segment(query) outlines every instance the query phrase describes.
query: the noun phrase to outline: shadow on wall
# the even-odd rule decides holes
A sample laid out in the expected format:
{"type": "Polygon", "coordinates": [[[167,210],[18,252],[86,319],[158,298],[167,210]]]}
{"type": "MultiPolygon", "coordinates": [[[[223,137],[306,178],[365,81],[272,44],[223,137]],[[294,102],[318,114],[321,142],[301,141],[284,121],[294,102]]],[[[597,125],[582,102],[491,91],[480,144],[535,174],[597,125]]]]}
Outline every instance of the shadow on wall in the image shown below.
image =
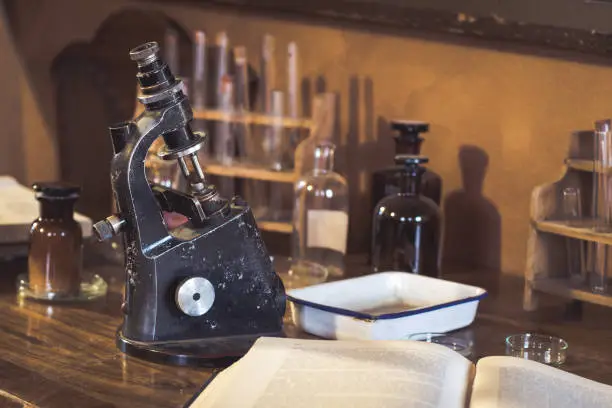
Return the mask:
{"type": "Polygon", "coordinates": [[[483,186],[489,159],[487,153],[477,146],[466,145],[461,147],[458,155],[463,187],[451,192],[445,198],[444,203],[445,235],[443,251],[445,260],[451,264],[472,267],[485,267],[499,272],[501,265],[501,219],[499,211],[493,203],[483,195],[483,186]]]}
{"type": "Polygon", "coordinates": [[[385,132],[386,122],[382,119],[375,120],[374,113],[374,88],[372,79],[368,77],[362,78],[352,75],[349,79],[348,101],[346,101],[348,112],[348,127],[346,142],[340,154],[341,160],[337,165],[348,180],[349,186],[350,202],[349,251],[362,253],[370,250],[371,225],[370,184],[372,172],[383,164],[388,157],[381,153],[381,147],[378,142],[380,132],[385,132]]]}
{"type": "MultiPolygon", "coordinates": [[[[100,26],[91,42],[72,44],[65,48],[54,60],[51,68],[56,94],[57,129],[60,164],[60,176],[62,180],[78,183],[82,188],[82,196],[77,205],[77,210],[96,219],[107,216],[111,210],[112,195],[110,184],[110,161],[112,157],[112,149],[107,129],[109,125],[133,117],[136,104],[136,68],[128,55],[129,50],[141,43],[154,40],[162,42],[167,28],[172,27],[179,35],[181,55],[191,56],[191,41],[186,32],[161,12],[132,10],[119,11],[108,17],[100,26]]],[[[191,67],[190,62],[181,58],[181,66],[191,67]]]]}

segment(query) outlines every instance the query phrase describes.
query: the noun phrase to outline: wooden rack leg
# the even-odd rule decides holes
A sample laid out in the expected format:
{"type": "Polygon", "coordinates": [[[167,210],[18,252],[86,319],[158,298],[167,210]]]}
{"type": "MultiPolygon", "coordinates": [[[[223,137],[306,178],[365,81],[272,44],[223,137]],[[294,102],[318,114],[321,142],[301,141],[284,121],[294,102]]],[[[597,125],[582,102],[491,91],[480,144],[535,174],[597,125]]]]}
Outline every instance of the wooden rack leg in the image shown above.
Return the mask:
{"type": "Polygon", "coordinates": [[[523,308],[526,311],[533,311],[537,310],[538,306],[538,295],[533,289],[530,282],[526,280],[524,289],[523,308]]]}

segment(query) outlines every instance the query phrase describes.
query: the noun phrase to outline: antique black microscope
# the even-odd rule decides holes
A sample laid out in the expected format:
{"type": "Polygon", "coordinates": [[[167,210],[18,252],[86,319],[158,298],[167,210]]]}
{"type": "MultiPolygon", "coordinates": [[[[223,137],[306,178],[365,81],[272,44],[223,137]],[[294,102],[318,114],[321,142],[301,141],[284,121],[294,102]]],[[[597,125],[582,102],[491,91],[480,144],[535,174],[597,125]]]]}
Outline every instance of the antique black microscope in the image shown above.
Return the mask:
{"type": "Polygon", "coordinates": [[[205,141],[205,137],[191,131],[190,124],[193,114],[181,81],[176,79],[164,61],[158,58],[158,44],[152,41],[131,50],[130,56],[138,65],[137,77],[141,90],[140,101],[146,109],[137,119],[110,127],[110,131],[114,152],[111,168],[111,181],[118,213],[95,224],[94,229],[99,239],[104,240],[122,232],[124,237],[126,281],[123,307],[124,321],[117,333],[117,345],[123,352],[148,359],[179,364],[228,362],[244,354],[255,340],[262,335],[281,335],[286,302],[282,282],[275,272],[250,208],[238,198],[231,202],[219,196],[214,186],[208,184],[196,154],[205,141]],[[163,138],[165,145],[158,155],[165,160],[177,160],[182,173],[189,185],[188,193],[150,184],[145,175],[145,158],[150,147],[159,136],[163,138]],[[169,229],[164,220],[162,211],[181,213],[190,220],[180,227],[169,229]]]}

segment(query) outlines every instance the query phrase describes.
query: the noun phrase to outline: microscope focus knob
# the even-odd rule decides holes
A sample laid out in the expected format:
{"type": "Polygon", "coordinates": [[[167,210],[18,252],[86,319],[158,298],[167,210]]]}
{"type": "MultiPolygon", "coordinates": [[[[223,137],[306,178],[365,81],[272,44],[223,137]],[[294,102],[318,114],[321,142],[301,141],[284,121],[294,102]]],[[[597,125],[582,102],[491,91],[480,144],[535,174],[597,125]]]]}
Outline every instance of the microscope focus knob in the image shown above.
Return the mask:
{"type": "Polygon", "coordinates": [[[94,233],[99,241],[103,241],[107,240],[120,233],[126,222],[120,216],[116,215],[111,215],[105,219],[94,224],[93,229],[94,233]]]}
{"type": "Polygon", "coordinates": [[[184,280],[178,285],[175,296],[175,300],[178,307],[182,312],[189,316],[197,317],[203,315],[209,311],[213,304],[215,299],[215,292],[212,283],[207,279],[200,277],[192,277],[184,280]]]}

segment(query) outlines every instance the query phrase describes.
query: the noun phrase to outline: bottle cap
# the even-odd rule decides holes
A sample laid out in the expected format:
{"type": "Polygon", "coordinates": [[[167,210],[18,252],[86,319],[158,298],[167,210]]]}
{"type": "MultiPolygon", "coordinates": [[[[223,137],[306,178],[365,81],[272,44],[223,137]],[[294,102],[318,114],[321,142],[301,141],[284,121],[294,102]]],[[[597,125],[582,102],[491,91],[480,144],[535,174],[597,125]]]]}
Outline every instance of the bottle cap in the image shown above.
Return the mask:
{"type": "Polygon", "coordinates": [[[425,122],[420,121],[408,120],[402,120],[398,119],[396,120],[391,120],[391,128],[400,132],[400,136],[413,136],[418,137],[419,133],[425,133],[429,131],[429,124],[425,122]]]}
{"type": "Polygon", "coordinates": [[[420,154],[421,145],[423,141],[423,137],[420,137],[420,133],[428,132],[429,128],[429,124],[424,122],[408,120],[391,120],[391,128],[397,132],[394,136],[396,154],[409,154],[416,155],[420,154]]]}
{"type": "Polygon", "coordinates": [[[33,190],[36,192],[36,198],[42,198],[67,199],[78,198],[81,191],[81,188],[77,185],[65,182],[58,181],[56,182],[37,182],[32,185],[33,190]]]}

